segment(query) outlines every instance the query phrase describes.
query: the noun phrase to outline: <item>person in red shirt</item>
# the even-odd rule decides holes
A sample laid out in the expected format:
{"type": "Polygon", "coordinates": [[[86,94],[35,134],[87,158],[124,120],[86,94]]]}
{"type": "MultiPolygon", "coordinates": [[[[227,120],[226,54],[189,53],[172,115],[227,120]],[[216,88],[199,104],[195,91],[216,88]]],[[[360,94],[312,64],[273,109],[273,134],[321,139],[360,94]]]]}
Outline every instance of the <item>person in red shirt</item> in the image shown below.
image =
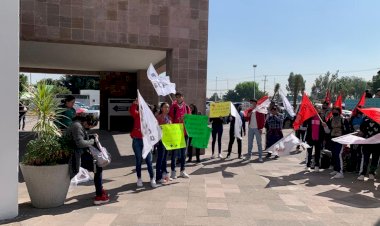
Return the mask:
{"type": "MultiPolygon", "coordinates": [[[[184,123],[184,115],[187,114],[191,114],[191,112],[190,108],[184,101],[184,97],[181,93],[177,92],[175,95],[176,99],[172,104],[170,108],[169,115],[171,118],[173,123],[184,123]]],[[[182,148],[171,152],[173,153],[172,154],[171,167],[172,172],[170,177],[173,179],[177,178],[175,169],[176,165],[175,157],[178,153],[179,155],[181,168],[180,177],[187,178],[189,178],[189,175],[185,172],[186,152],[186,148],[182,148]]],[[[185,130],[185,139],[187,142],[188,138],[187,135],[185,130]]]]}
{"type": "MultiPolygon", "coordinates": [[[[135,154],[136,166],[137,182],[137,186],[139,187],[143,187],[143,183],[141,177],[142,154],[143,150],[143,136],[141,132],[140,115],[139,111],[138,100],[136,99],[130,108],[130,113],[134,120],[134,123],[133,128],[131,134],[130,134],[133,140],[132,145],[133,150],[135,154]]],[[[154,176],[152,164],[152,153],[150,152],[145,159],[150,177],[150,181],[151,185],[153,188],[157,187],[156,182],[154,178],[154,176]]]]}
{"type": "Polygon", "coordinates": [[[265,115],[261,113],[256,111],[253,114],[252,111],[256,108],[257,102],[256,98],[249,101],[251,102],[252,107],[247,110],[246,113],[246,121],[248,121],[248,149],[247,160],[251,160],[252,159],[252,155],[253,141],[255,137],[257,142],[259,157],[259,161],[261,162],[263,161],[262,156],[262,140],[261,136],[265,123],[265,115]]]}

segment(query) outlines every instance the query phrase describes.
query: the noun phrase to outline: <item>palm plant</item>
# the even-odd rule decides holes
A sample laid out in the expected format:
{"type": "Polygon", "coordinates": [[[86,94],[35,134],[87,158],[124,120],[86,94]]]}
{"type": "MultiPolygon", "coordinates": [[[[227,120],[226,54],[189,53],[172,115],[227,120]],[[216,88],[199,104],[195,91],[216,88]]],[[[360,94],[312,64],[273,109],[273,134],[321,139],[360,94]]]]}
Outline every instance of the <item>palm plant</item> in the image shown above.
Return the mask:
{"type": "Polygon", "coordinates": [[[32,130],[37,135],[36,139],[32,140],[27,144],[26,153],[23,159],[23,163],[29,165],[50,165],[67,163],[70,153],[67,143],[57,126],[60,115],[63,111],[59,106],[52,89],[44,82],[39,82],[36,88],[30,88],[29,92],[33,95],[30,100],[31,109],[30,112],[32,115],[37,117],[37,121],[32,130]]]}

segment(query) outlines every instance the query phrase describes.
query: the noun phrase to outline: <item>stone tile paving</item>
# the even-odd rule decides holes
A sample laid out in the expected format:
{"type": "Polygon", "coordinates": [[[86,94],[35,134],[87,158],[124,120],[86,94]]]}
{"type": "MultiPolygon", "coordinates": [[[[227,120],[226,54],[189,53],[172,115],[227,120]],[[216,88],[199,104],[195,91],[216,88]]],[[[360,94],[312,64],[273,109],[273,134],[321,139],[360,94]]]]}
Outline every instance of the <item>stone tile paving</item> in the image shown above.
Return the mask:
{"type": "MultiPolygon", "coordinates": [[[[210,160],[211,148],[207,149],[202,164],[187,163],[187,170],[192,179],[179,178],[166,185],[153,189],[149,186],[147,168],[143,167],[144,188],[137,189],[135,183],[134,159],[131,147],[131,140],[128,134],[113,133],[98,131],[105,145],[112,153],[114,163],[104,171],[104,186],[111,195],[111,203],[95,207],[92,203],[94,189],[92,181],[70,189],[64,206],[50,209],[36,209],[31,206],[24,182],[19,183],[19,215],[16,219],[0,222],[7,225],[163,225],[300,225],[380,225],[380,200],[379,181],[369,181],[361,182],[356,180],[356,175],[347,173],[342,180],[330,180],[329,169],[318,173],[305,171],[303,162],[305,157],[305,152],[259,163],[256,158],[250,162],[237,158],[236,146],[233,150],[232,159],[226,160],[214,159],[210,160]]],[[[225,132],[223,143],[224,155],[228,143],[228,139],[225,132]]],[[[243,140],[243,153],[247,152],[247,141],[243,140]]],[[[20,148],[24,141],[25,134],[20,136],[20,148]]]]}

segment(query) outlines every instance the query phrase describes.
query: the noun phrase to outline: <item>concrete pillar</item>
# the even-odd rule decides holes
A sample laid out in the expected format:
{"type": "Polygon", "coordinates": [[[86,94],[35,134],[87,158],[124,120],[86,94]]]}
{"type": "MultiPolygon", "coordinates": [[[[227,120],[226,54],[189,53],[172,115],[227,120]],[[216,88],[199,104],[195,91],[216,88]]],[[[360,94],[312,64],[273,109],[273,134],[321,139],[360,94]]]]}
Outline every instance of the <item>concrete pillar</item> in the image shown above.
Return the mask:
{"type": "Polygon", "coordinates": [[[2,30],[0,37],[0,66],[1,70],[0,81],[0,100],[2,104],[8,110],[1,112],[0,123],[2,130],[0,141],[0,156],[2,160],[0,166],[0,179],[1,183],[0,202],[0,220],[12,218],[18,216],[18,127],[18,91],[19,69],[19,1],[11,0],[2,0],[0,10],[0,26],[2,30]]]}

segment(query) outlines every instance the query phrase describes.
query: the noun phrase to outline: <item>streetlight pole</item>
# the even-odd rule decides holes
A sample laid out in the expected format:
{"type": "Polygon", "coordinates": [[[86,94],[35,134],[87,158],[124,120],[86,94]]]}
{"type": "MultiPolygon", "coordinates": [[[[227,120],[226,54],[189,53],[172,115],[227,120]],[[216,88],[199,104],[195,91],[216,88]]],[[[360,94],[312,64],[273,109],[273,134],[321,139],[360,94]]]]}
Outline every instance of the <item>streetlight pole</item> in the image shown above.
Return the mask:
{"type": "Polygon", "coordinates": [[[254,99],[256,99],[255,94],[256,90],[255,86],[256,87],[255,73],[255,70],[257,66],[256,64],[253,64],[254,72],[254,99]]]}

